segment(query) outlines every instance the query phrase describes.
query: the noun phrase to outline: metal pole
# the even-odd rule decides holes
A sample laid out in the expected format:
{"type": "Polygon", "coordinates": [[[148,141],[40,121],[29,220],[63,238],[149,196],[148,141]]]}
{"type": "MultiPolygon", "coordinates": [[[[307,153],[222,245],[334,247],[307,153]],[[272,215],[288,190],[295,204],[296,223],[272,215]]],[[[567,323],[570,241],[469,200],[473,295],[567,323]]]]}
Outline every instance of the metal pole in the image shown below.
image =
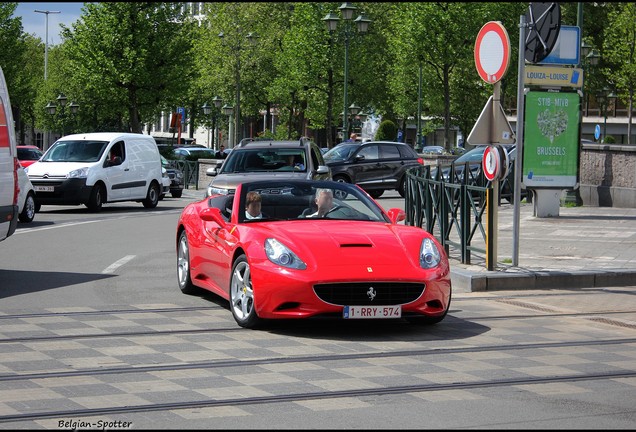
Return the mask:
{"type": "Polygon", "coordinates": [[[514,204],[513,211],[513,235],[512,258],[512,265],[518,268],[519,262],[519,234],[520,212],[520,203],[522,172],[522,165],[524,130],[523,126],[524,112],[524,85],[525,63],[524,55],[527,23],[525,15],[521,15],[519,27],[518,72],[517,114],[516,129],[516,156],[514,164],[514,193],[513,200],[514,204]]]}
{"type": "MultiPolygon", "coordinates": [[[[45,19],[45,41],[44,74],[44,79],[46,82],[48,75],[47,73],[48,67],[48,17],[50,13],[61,13],[61,11],[38,10],[34,10],[34,12],[39,13],[44,13],[46,18],[45,19]]],[[[50,131],[46,130],[44,135],[43,150],[47,150],[49,145],[49,132],[50,131]]]]}
{"type": "Polygon", "coordinates": [[[46,18],[45,19],[45,58],[44,77],[45,81],[47,80],[48,58],[48,18],[49,14],[54,13],[54,14],[61,13],[60,11],[38,10],[34,10],[34,12],[39,13],[44,13],[46,18]]]}
{"type": "Polygon", "coordinates": [[[418,95],[418,104],[417,125],[417,129],[415,149],[421,149],[421,113],[422,109],[421,105],[422,101],[422,61],[420,57],[419,62],[419,72],[418,95]]]}
{"type": "Polygon", "coordinates": [[[349,40],[349,34],[348,23],[345,22],[345,49],[344,72],[344,91],[343,126],[343,141],[345,141],[349,138],[348,133],[348,78],[349,40]]]}

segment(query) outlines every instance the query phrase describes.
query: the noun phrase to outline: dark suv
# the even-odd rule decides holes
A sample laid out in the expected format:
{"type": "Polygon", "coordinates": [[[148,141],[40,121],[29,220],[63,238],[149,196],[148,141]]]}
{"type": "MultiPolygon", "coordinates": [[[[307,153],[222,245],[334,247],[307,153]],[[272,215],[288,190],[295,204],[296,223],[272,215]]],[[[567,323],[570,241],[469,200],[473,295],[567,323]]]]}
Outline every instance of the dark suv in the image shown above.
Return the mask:
{"type": "Polygon", "coordinates": [[[207,187],[206,196],[234,193],[236,186],[246,180],[312,179],[317,180],[331,180],[331,172],[328,166],[326,165],[319,147],[307,138],[286,141],[256,138],[246,138],[241,141],[228,155],[224,161],[218,163],[216,167],[207,169],[206,174],[214,178],[207,187]]]}
{"type": "Polygon", "coordinates": [[[332,173],[333,180],[343,182],[356,183],[369,193],[373,198],[379,198],[386,189],[396,189],[403,198],[405,194],[405,175],[407,170],[424,164],[423,160],[414,149],[405,143],[385,141],[370,141],[365,143],[351,142],[340,143],[324,154],[324,158],[332,173]]]}

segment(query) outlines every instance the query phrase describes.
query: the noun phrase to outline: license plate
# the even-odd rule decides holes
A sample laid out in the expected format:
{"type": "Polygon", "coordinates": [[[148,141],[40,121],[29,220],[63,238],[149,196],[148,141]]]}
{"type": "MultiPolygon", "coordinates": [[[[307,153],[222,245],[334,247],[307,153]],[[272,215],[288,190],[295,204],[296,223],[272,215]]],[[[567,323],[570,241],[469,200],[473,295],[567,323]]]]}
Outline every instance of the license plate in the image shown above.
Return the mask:
{"type": "Polygon", "coordinates": [[[348,319],[368,319],[391,318],[401,318],[401,308],[400,304],[395,306],[345,306],[343,310],[343,318],[348,319]]]}
{"type": "Polygon", "coordinates": [[[54,190],[54,186],[40,186],[34,185],[34,190],[37,192],[53,192],[54,190]]]}

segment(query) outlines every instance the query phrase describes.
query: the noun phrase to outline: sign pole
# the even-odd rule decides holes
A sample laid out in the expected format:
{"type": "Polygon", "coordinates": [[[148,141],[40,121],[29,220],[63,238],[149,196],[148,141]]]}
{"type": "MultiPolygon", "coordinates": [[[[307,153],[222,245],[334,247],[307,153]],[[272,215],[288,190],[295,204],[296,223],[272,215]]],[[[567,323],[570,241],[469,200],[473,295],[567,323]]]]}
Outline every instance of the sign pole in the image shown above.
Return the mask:
{"type": "Polygon", "coordinates": [[[518,76],[517,110],[516,133],[516,156],[514,164],[515,168],[514,175],[513,214],[513,227],[512,266],[519,267],[519,234],[520,212],[520,200],[521,190],[524,129],[523,125],[524,115],[524,86],[525,60],[521,53],[525,51],[526,27],[526,15],[521,15],[519,27],[519,45],[518,76]]]}
{"type": "MultiPolygon", "coordinates": [[[[488,196],[489,191],[487,191],[487,197],[486,201],[487,209],[487,237],[489,246],[487,250],[486,261],[487,269],[490,271],[495,270],[497,260],[498,230],[499,185],[499,175],[497,174],[492,182],[492,196],[488,196]]],[[[492,119],[497,118],[495,110],[500,110],[501,81],[496,81],[493,86],[493,108],[492,119]]],[[[499,142],[498,131],[495,125],[495,120],[490,125],[490,143],[494,144],[499,142]]]]}

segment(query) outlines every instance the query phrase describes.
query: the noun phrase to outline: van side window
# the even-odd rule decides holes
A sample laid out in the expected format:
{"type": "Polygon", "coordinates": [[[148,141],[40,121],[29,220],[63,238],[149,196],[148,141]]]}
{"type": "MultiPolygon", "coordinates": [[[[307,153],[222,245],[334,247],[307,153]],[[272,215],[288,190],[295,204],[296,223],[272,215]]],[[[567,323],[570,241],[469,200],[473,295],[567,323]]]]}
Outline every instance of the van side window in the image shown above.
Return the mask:
{"type": "Polygon", "coordinates": [[[119,157],[123,162],[125,159],[125,150],[124,141],[119,141],[113,145],[110,150],[109,155],[109,160],[113,161],[115,157],[119,157]]]}

